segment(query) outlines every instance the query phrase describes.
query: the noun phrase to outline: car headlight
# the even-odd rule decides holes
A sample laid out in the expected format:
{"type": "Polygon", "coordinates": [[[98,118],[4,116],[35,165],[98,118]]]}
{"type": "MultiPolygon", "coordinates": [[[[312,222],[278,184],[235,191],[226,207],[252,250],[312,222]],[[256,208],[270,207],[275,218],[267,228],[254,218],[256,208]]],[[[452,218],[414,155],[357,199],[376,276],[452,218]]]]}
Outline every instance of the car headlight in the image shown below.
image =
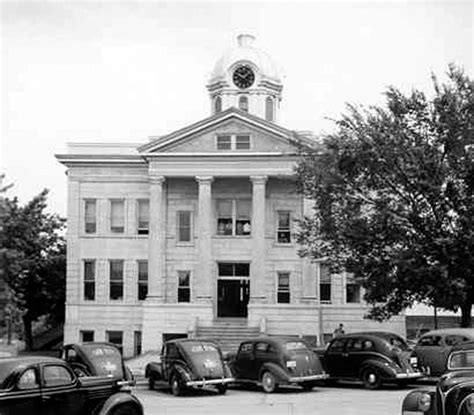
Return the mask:
{"type": "Polygon", "coordinates": [[[427,393],[424,393],[420,395],[418,399],[418,409],[423,412],[427,411],[430,408],[431,404],[431,395],[427,393]]]}
{"type": "Polygon", "coordinates": [[[463,401],[462,409],[463,408],[462,414],[469,415],[473,415],[474,413],[474,394],[470,394],[472,395],[468,395],[463,401]]]}

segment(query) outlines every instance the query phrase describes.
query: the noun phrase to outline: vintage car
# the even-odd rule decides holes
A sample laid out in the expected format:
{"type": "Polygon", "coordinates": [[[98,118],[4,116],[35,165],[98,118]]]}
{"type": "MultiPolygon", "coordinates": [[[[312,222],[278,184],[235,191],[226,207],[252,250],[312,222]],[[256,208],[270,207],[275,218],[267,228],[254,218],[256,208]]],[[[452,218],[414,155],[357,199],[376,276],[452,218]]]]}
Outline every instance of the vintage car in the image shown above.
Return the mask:
{"type": "Polygon", "coordinates": [[[151,362],[146,365],[145,371],[145,375],[148,380],[150,390],[163,383],[170,386],[173,395],[178,396],[183,395],[189,388],[200,388],[208,386],[212,386],[216,388],[219,394],[225,394],[229,383],[233,381],[232,375],[228,366],[224,359],[221,351],[217,345],[210,341],[195,339],[177,339],[166,342],[163,346],[161,354],[158,361],[151,362]]]}
{"type": "Polygon", "coordinates": [[[474,341],[474,329],[464,328],[451,328],[449,329],[442,329],[430,331],[422,335],[418,340],[414,348],[415,353],[418,359],[419,368],[429,376],[438,376],[444,373],[447,367],[446,365],[448,356],[453,346],[468,341],[474,341]]]}
{"type": "Polygon", "coordinates": [[[119,349],[113,344],[105,342],[87,342],[83,343],[67,344],[62,348],[60,357],[69,363],[78,376],[111,376],[120,380],[127,380],[132,381],[133,377],[130,371],[124,363],[119,349]]]}
{"type": "Polygon", "coordinates": [[[447,360],[446,372],[441,377],[436,386],[436,390],[422,389],[415,390],[409,393],[405,398],[402,404],[402,414],[407,415],[474,415],[474,342],[467,342],[453,346],[447,360]]]}
{"type": "Polygon", "coordinates": [[[318,382],[327,378],[323,370],[318,357],[306,344],[303,340],[297,338],[275,337],[258,337],[241,342],[237,354],[229,356],[230,367],[235,377],[236,383],[252,383],[260,385],[266,393],[272,393],[281,385],[300,385],[306,390],[312,389],[318,382]]]}
{"type": "Polygon", "coordinates": [[[29,414],[52,415],[143,415],[143,408],[140,402],[131,392],[127,381],[119,381],[109,376],[78,377],[66,361],[52,357],[22,356],[0,359],[0,415],[20,415],[29,414]]]}
{"type": "Polygon", "coordinates": [[[361,332],[337,336],[331,341],[325,350],[314,349],[321,357],[323,366],[330,377],[330,381],[345,380],[361,380],[367,389],[377,389],[385,382],[397,383],[403,385],[423,376],[417,368],[417,360],[404,340],[396,334],[388,332],[361,332]]]}

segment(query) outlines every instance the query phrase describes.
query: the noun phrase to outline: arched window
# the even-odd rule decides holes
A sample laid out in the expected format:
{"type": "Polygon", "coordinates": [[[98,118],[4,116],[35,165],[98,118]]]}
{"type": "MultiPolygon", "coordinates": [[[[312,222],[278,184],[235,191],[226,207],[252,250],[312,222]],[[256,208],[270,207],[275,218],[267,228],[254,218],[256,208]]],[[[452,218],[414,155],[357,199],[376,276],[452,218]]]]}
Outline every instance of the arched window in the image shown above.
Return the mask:
{"type": "Polygon", "coordinates": [[[241,96],[239,99],[239,109],[241,109],[243,111],[248,112],[248,98],[245,96],[241,96]]]}
{"type": "Polygon", "coordinates": [[[274,121],[274,105],[273,100],[271,97],[267,97],[266,99],[265,114],[265,119],[268,121],[274,121]]]}
{"type": "Polygon", "coordinates": [[[214,110],[216,114],[222,111],[222,102],[221,97],[216,97],[214,103],[214,110]]]}

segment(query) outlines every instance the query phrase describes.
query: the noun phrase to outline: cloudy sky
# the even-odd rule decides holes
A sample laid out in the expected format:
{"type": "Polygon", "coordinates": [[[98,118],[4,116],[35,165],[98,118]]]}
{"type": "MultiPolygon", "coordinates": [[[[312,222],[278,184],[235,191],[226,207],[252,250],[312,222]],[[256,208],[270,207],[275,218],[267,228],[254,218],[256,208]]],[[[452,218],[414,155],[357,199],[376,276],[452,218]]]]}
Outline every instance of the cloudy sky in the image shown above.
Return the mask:
{"type": "Polygon", "coordinates": [[[407,91],[415,87],[429,92],[431,71],[443,77],[449,62],[457,63],[472,75],[473,57],[473,5],[472,1],[438,0],[429,2],[413,1],[250,2],[144,1],[1,1],[1,170],[14,185],[8,194],[25,202],[45,187],[51,189],[50,210],[66,215],[66,171],[53,156],[64,151],[66,142],[122,141],[144,143],[149,135],[165,134],[210,115],[209,100],[205,86],[214,64],[224,51],[235,44],[237,35],[243,31],[256,35],[256,45],[273,56],[284,76],[281,125],[297,130],[329,131],[347,102],[369,105],[383,103],[383,92],[389,84],[407,91]]]}

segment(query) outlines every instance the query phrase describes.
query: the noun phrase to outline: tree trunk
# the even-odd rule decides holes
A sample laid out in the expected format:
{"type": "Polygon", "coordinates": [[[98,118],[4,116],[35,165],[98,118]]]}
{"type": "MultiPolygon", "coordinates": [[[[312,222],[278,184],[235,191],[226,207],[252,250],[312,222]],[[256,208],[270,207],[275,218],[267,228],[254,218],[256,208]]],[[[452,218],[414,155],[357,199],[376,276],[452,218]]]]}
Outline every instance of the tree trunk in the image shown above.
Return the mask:
{"type": "Polygon", "coordinates": [[[471,316],[472,302],[468,301],[467,301],[462,304],[461,305],[461,327],[471,327],[471,316]]]}
{"type": "Polygon", "coordinates": [[[26,350],[32,350],[33,348],[32,324],[32,322],[28,315],[24,315],[23,318],[24,333],[26,350]]]}

